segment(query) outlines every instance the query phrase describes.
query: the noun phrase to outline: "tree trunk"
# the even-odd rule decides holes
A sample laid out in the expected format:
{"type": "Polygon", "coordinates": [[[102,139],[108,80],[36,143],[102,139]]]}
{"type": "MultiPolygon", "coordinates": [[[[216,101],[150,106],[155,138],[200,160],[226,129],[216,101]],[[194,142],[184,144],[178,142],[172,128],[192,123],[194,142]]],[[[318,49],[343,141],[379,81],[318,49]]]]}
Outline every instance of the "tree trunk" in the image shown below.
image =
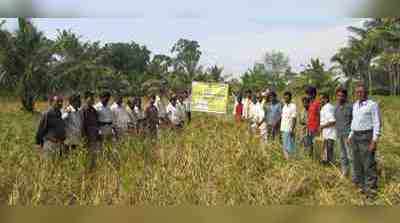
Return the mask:
{"type": "Polygon", "coordinates": [[[371,69],[366,69],[368,78],[368,84],[369,92],[372,96],[373,93],[372,82],[372,74],[370,70],[371,69]]]}

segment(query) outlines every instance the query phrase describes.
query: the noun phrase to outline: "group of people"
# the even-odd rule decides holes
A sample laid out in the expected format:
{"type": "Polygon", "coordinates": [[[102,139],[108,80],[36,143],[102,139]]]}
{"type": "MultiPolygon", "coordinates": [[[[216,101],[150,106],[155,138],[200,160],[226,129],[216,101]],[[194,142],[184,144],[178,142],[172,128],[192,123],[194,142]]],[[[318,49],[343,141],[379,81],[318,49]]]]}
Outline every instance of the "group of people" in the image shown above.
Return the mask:
{"type": "Polygon", "coordinates": [[[320,159],[322,164],[334,164],[334,151],[336,144],[340,149],[342,176],[351,177],[353,182],[365,193],[369,196],[374,196],[378,187],[376,152],[378,141],[381,134],[381,117],[378,104],[369,98],[367,88],[362,84],[358,84],[355,89],[355,95],[357,99],[354,103],[350,102],[347,89],[341,88],[336,89],[336,106],[332,103],[329,93],[323,92],[318,95],[317,88],[310,86],[305,91],[306,96],[302,98],[303,107],[302,112],[298,112],[296,105],[292,100],[292,93],[288,91],[283,93],[283,102],[279,101],[275,92],[268,90],[262,93],[254,94],[250,91],[246,91],[244,100],[241,95],[237,95],[233,113],[237,122],[247,122],[251,132],[259,135],[263,142],[278,139],[282,140],[283,153],[286,159],[292,158],[296,151],[296,146],[301,145],[310,157],[315,158],[316,139],[322,139],[322,155],[320,159]],[[296,145],[296,137],[300,141],[296,145]]]}
{"type": "Polygon", "coordinates": [[[38,129],[36,135],[36,143],[45,157],[50,158],[58,157],[68,151],[75,149],[81,145],[86,145],[89,152],[94,155],[101,151],[103,146],[104,142],[117,142],[126,135],[131,134],[144,135],[154,141],[157,137],[159,128],[182,128],[185,122],[190,122],[191,118],[191,100],[188,91],[180,92],[176,94],[168,94],[162,90],[159,95],[153,95],[149,98],[147,106],[142,106],[142,101],[141,97],[135,97],[129,98],[125,105],[124,98],[120,95],[113,96],[113,104],[110,103],[112,94],[108,91],[105,91],[100,94],[98,103],[95,102],[95,94],[90,91],[86,91],[82,98],[80,94],[74,94],[68,97],[68,105],[64,108],[64,97],[56,95],[49,98],[50,108],[42,114],[38,129]]]}

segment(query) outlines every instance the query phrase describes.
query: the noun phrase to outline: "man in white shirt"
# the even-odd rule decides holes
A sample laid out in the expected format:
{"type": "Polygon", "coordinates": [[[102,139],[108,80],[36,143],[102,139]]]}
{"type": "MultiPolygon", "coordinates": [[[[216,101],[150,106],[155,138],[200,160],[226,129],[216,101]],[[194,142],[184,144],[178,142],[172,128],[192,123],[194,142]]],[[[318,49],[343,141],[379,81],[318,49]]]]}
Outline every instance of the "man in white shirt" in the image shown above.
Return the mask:
{"type": "Polygon", "coordinates": [[[295,132],[296,124],[297,110],[296,106],[292,101],[292,96],[291,92],[285,92],[284,95],[284,104],[282,110],[281,124],[280,129],[282,134],[283,146],[283,152],[286,159],[289,159],[291,155],[294,155],[296,149],[295,142],[295,132]]]}
{"type": "Polygon", "coordinates": [[[251,115],[251,110],[253,99],[252,93],[249,89],[247,92],[246,90],[246,97],[243,101],[243,119],[245,120],[249,120],[251,115]]]}
{"type": "Polygon", "coordinates": [[[65,143],[69,148],[70,149],[75,149],[81,144],[82,140],[82,119],[79,109],[80,111],[81,103],[81,98],[79,94],[74,94],[69,97],[69,104],[62,112],[62,119],[63,119],[65,123],[66,137],[65,143]]]}
{"type": "Polygon", "coordinates": [[[133,122],[130,115],[126,109],[123,105],[123,97],[119,95],[115,97],[115,101],[111,107],[113,124],[115,131],[117,137],[120,137],[127,133],[129,125],[133,122]]]}
{"type": "Polygon", "coordinates": [[[130,126],[131,130],[132,128],[136,134],[140,134],[140,131],[144,130],[144,121],[145,117],[144,116],[144,112],[142,108],[142,104],[141,99],[140,97],[133,97],[133,98],[129,100],[126,109],[131,118],[132,122],[130,126]]]}
{"type": "Polygon", "coordinates": [[[110,100],[111,94],[110,92],[106,91],[105,91],[101,93],[100,98],[100,102],[97,103],[94,107],[96,110],[98,114],[98,119],[100,131],[100,134],[103,140],[109,140],[113,139],[114,134],[113,123],[113,117],[112,112],[109,106],[108,105],[110,100]]]}
{"type": "Polygon", "coordinates": [[[376,151],[378,142],[381,132],[381,117],[379,107],[377,103],[369,99],[368,98],[368,91],[364,84],[359,84],[355,90],[356,95],[358,99],[353,106],[353,117],[351,125],[351,131],[348,140],[348,142],[351,146],[353,154],[353,168],[355,177],[354,181],[368,197],[374,197],[378,188],[377,180],[378,182],[376,155],[376,151]]]}
{"type": "Polygon", "coordinates": [[[335,108],[330,102],[329,93],[321,93],[321,100],[320,123],[320,128],[322,132],[323,146],[323,151],[322,164],[333,164],[334,160],[334,147],[337,136],[335,126],[336,122],[335,115],[335,108]]]}
{"type": "Polygon", "coordinates": [[[160,95],[156,96],[156,98],[155,105],[158,111],[159,119],[160,121],[160,125],[164,125],[168,124],[168,120],[166,108],[168,104],[168,99],[166,91],[163,89],[161,90],[160,91],[160,95]]]}
{"type": "Polygon", "coordinates": [[[170,100],[170,102],[167,107],[166,109],[168,118],[170,122],[173,126],[173,127],[177,128],[181,128],[183,126],[182,123],[181,116],[180,118],[179,112],[177,106],[177,99],[174,95],[170,100]]]}
{"type": "Polygon", "coordinates": [[[267,128],[264,115],[265,115],[264,109],[263,106],[263,98],[260,94],[257,98],[257,102],[253,107],[253,129],[257,132],[258,132],[261,137],[264,143],[267,141],[266,135],[267,137],[267,128]]]}

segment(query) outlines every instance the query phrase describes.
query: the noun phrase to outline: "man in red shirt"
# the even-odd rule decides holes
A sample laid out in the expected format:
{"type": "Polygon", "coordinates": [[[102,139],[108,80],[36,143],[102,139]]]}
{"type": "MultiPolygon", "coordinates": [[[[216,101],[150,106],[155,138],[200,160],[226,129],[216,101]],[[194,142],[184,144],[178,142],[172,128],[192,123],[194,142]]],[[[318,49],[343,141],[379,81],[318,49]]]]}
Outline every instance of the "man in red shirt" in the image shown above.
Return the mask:
{"type": "Polygon", "coordinates": [[[308,113],[308,121],[307,126],[309,134],[310,140],[309,138],[310,146],[305,150],[308,150],[309,156],[313,158],[313,151],[314,139],[317,135],[319,131],[320,123],[320,106],[321,108],[320,101],[316,98],[317,96],[317,90],[314,86],[309,86],[306,90],[306,94],[309,99],[310,99],[310,103],[308,113]]]}
{"type": "Polygon", "coordinates": [[[239,95],[237,99],[237,104],[235,108],[235,118],[237,123],[240,123],[242,119],[243,111],[242,96],[239,95]]]}

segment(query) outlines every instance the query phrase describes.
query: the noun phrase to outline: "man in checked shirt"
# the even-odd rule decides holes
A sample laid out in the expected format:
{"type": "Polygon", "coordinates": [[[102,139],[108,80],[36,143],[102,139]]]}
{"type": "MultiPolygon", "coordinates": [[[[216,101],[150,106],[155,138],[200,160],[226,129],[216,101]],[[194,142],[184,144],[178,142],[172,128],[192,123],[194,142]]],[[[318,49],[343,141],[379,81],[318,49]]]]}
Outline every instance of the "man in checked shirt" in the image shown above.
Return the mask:
{"type": "Polygon", "coordinates": [[[373,198],[376,194],[378,177],[377,170],[377,164],[375,154],[381,129],[381,118],[378,104],[368,98],[368,93],[364,84],[358,84],[355,91],[358,99],[353,106],[353,117],[351,125],[351,131],[347,141],[351,146],[353,154],[354,175],[354,181],[369,198],[373,198]]]}

